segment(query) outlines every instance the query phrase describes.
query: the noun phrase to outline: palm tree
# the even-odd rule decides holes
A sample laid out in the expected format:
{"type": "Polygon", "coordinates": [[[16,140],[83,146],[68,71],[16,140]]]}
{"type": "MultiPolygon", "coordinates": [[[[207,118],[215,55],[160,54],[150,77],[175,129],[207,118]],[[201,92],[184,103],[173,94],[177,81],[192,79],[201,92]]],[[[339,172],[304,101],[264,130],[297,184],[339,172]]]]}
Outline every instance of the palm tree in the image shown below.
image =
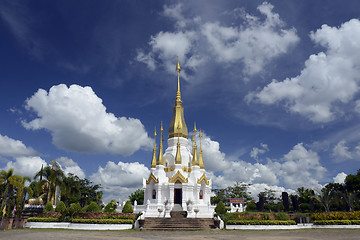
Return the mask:
{"type": "Polygon", "coordinates": [[[321,189],[321,192],[320,190],[316,196],[315,194],[315,199],[317,199],[323,206],[326,212],[329,212],[329,205],[332,198],[332,191],[329,189],[324,187],[324,188],[321,189]]]}
{"type": "Polygon", "coordinates": [[[42,180],[38,182],[43,186],[47,187],[47,198],[46,202],[51,202],[53,205],[55,202],[55,192],[56,186],[59,186],[62,182],[64,177],[64,173],[63,172],[60,168],[56,169],[53,168],[49,166],[45,166],[47,167],[41,168],[41,169],[34,177],[35,180],[38,177],[42,178],[42,177],[46,178],[46,180],[42,180]]]}
{"type": "Polygon", "coordinates": [[[62,188],[62,195],[61,193],[64,202],[68,205],[69,205],[72,203],[76,203],[80,201],[81,197],[80,186],[81,188],[80,182],[78,177],[73,174],[69,173],[68,176],[63,179],[62,188]]]}
{"type": "Polygon", "coordinates": [[[351,192],[345,189],[344,190],[342,193],[342,194],[347,205],[350,212],[354,211],[353,210],[353,204],[355,200],[359,193],[360,192],[356,191],[351,192]]]}
{"type": "Polygon", "coordinates": [[[20,204],[22,199],[22,195],[25,181],[30,179],[27,177],[22,177],[19,175],[13,175],[14,171],[13,167],[7,171],[3,170],[0,173],[0,181],[2,193],[4,193],[3,198],[1,209],[3,213],[7,204],[7,196],[9,195],[9,191],[10,185],[14,186],[16,188],[17,192],[17,200],[16,200],[18,207],[19,210],[20,208],[20,204]]]}

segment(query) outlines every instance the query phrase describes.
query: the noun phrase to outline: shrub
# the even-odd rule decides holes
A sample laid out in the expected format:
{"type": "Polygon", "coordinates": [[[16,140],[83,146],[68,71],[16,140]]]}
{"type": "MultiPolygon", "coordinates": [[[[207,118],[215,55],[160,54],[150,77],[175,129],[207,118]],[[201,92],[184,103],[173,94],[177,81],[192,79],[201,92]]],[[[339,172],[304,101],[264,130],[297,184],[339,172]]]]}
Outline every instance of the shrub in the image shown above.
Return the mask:
{"type": "Polygon", "coordinates": [[[291,220],[284,221],[276,220],[229,220],[227,223],[227,225],[295,225],[296,223],[295,221],[291,220]]]}
{"type": "Polygon", "coordinates": [[[221,201],[220,201],[215,208],[215,212],[218,214],[224,214],[226,213],[226,209],[224,203],[221,201]]]}
{"type": "Polygon", "coordinates": [[[60,201],[57,205],[55,209],[56,212],[60,212],[62,215],[66,215],[67,213],[67,209],[63,201],[60,201]]]}
{"type": "Polygon", "coordinates": [[[106,206],[105,205],[104,212],[116,212],[117,204],[115,200],[111,200],[106,206]]]}
{"type": "Polygon", "coordinates": [[[283,213],[279,213],[275,215],[275,220],[290,220],[290,218],[288,214],[283,213]]]}
{"type": "Polygon", "coordinates": [[[134,221],[131,219],[74,219],[73,218],[72,223],[80,223],[97,224],[133,224],[134,221]]]}
{"type": "Polygon", "coordinates": [[[133,207],[131,205],[130,201],[128,200],[123,207],[122,212],[125,213],[133,213],[133,207]]]}
{"type": "Polygon", "coordinates": [[[257,211],[257,208],[255,203],[251,202],[249,203],[248,203],[246,207],[246,211],[251,212],[257,211]]]}
{"type": "Polygon", "coordinates": [[[54,212],[54,210],[53,206],[51,202],[48,202],[45,207],[44,210],[44,212],[54,212]]]}
{"type": "Polygon", "coordinates": [[[29,222],[59,222],[60,220],[59,218],[55,218],[43,217],[31,217],[26,220],[29,222]]]}
{"type": "Polygon", "coordinates": [[[89,204],[89,205],[84,207],[84,212],[99,212],[101,209],[97,203],[93,201],[89,204]]]}
{"type": "Polygon", "coordinates": [[[301,212],[310,212],[311,210],[311,205],[308,203],[301,203],[299,209],[301,212]]]}
{"type": "Polygon", "coordinates": [[[80,211],[81,213],[82,207],[81,209],[80,203],[74,203],[70,204],[70,206],[68,210],[69,215],[72,217],[76,216],[80,211]]]}

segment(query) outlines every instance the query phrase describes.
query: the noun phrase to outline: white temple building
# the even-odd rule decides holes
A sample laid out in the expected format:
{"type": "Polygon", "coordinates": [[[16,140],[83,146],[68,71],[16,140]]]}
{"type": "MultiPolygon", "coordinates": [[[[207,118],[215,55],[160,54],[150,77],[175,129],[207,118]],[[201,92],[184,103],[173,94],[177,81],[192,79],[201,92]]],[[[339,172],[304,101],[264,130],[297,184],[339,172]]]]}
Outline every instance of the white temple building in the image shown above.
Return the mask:
{"type": "Polygon", "coordinates": [[[187,211],[187,218],[212,218],[214,213],[214,206],[211,206],[210,199],[212,182],[206,176],[204,161],[201,146],[201,130],[198,132],[194,123],[194,134],[192,138],[192,144],[189,148],[188,131],[184,116],[184,109],[182,106],[180,87],[180,66],[178,60],[176,68],[178,74],[176,99],[171,122],[169,128],[168,141],[168,148],[163,152],[163,127],[161,123],[160,132],[160,141],[158,151],[156,145],[156,129],[154,135],[155,140],[151,166],[151,172],[149,177],[143,179],[144,199],[144,217],[170,217],[170,211],[187,211]],[[197,141],[200,145],[198,150],[197,141]]]}

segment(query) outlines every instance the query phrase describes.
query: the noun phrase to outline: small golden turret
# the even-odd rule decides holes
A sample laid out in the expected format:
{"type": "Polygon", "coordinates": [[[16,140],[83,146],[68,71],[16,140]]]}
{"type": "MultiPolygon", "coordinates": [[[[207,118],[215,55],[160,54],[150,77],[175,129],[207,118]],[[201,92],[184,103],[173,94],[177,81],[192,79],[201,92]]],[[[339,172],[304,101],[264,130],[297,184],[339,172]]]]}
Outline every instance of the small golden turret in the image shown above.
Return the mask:
{"type": "Polygon", "coordinates": [[[199,164],[197,152],[196,138],[196,134],[197,130],[196,127],[196,123],[194,123],[194,131],[193,129],[194,135],[192,139],[193,139],[193,151],[192,153],[193,157],[192,162],[192,166],[199,166],[199,164]]]}
{"type": "Polygon", "coordinates": [[[151,168],[156,168],[156,140],[157,132],[156,134],[156,129],[155,127],[154,136],[154,143],[153,156],[151,164],[151,168]]]}
{"type": "Polygon", "coordinates": [[[164,165],[163,152],[163,126],[161,121],[161,126],[160,130],[161,134],[160,142],[159,151],[157,162],[157,165],[164,165]]]}
{"type": "Polygon", "coordinates": [[[179,138],[178,136],[177,149],[175,160],[175,164],[181,164],[182,162],[181,154],[180,149],[180,145],[179,138]]]}
{"type": "Polygon", "coordinates": [[[177,89],[175,104],[175,106],[173,109],[173,114],[171,123],[169,127],[169,138],[178,137],[182,137],[187,138],[188,132],[184,117],[184,110],[182,106],[181,94],[180,89],[180,82],[179,75],[181,70],[179,62],[177,58],[177,62],[176,71],[178,72],[177,89]]]}
{"type": "Polygon", "coordinates": [[[204,164],[202,149],[201,141],[202,135],[201,128],[199,134],[200,142],[199,157],[199,163],[200,169],[205,169],[204,164]]]}

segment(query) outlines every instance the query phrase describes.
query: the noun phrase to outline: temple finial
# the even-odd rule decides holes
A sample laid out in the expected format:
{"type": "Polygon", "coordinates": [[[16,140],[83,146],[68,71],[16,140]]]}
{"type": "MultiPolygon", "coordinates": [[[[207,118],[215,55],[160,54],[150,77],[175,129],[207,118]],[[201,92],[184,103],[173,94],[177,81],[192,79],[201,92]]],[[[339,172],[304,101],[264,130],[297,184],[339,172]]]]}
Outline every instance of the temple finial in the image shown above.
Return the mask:
{"type": "Polygon", "coordinates": [[[200,128],[199,134],[200,142],[199,157],[199,163],[200,169],[205,169],[204,164],[203,158],[202,147],[201,141],[202,135],[201,129],[200,128]]]}
{"type": "Polygon", "coordinates": [[[194,123],[194,128],[193,132],[194,132],[193,140],[194,138],[193,143],[194,141],[192,156],[193,154],[192,165],[194,166],[199,165],[197,150],[196,139],[196,134],[197,130],[196,127],[196,123],[194,123]]]}
{"type": "Polygon", "coordinates": [[[153,156],[151,164],[151,168],[156,168],[156,140],[157,132],[156,134],[156,129],[155,127],[154,136],[154,143],[153,156]]]}
{"type": "Polygon", "coordinates": [[[157,165],[164,165],[163,152],[163,128],[162,123],[161,121],[161,125],[160,129],[161,135],[159,149],[159,153],[157,161],[157,165]]]}
{"type": "Polygon", "coordinates": [[[180,145],[179,138],[178,136],[177,149],[175,160],[175,164],[181,164],[182,160],[181,158],[180,145]]]}
{"type": "Polygon", "coordinates": [[[177,57],[177,62],[176,71],[178,72],[178,76],[177,89],[176,97],[176,101],[180,101],[181,103],[181,97],[180,86],[180,82],[179,75],[181,70],[179,62],[179,60],[177,57]]]}

